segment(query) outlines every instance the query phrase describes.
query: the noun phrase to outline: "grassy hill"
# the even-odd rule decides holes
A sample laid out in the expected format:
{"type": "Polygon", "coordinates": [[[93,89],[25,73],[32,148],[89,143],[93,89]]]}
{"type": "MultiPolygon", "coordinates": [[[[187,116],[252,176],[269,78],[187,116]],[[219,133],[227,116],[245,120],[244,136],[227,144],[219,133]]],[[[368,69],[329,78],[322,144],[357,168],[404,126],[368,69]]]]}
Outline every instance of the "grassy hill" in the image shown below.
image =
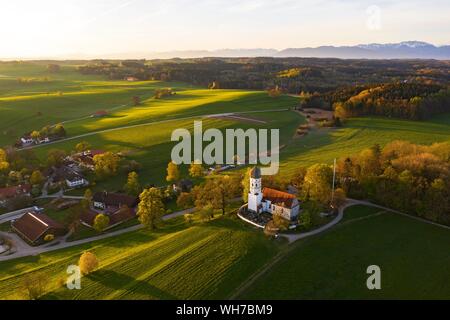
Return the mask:
{"type": "Polygon", "coordinates": [[[450,262],[450,255],[447,248],[450,240],[450,230],[438,227],[405,217],[386,212],[378,214],[380,210],[356,206],[345,211],[348,217],[336,227],[325,233],[301,241],[294,245],[288,256],[275,265],[238,298],[247,299],[450,299],[450,294],[448,266],[450,262]],[[367,290],[366,283],[368,276],[365,271],[369,265],[378,265],[381,269],[381,290],[367,290]]]}
{"type": "Polygon", "coordinates": [[[11,299],[24,298],[23,283],[25,275],[38,273],[48,276],[47,299],[201,299],[226,297],[242,281],[252,273],[254,269],[268,261],[276,253],[277,243],[267,241],[262,234],[251,229],[239,221],[223,218],[207,223],[188,225],[180,218],[169,223],[163,228],[154,232],[144,230],[94,242],[90,244],[69,248],[39,255],[0,263],[0,299],[11,299]],[[78,258],[85,249],[96,253],[100,263],[99,270],[93,274],[83,278],[81,284],[83,289],[70,291],[60,283],[67,277],[66,268],[71,264],[77,264],[78,258]]]}

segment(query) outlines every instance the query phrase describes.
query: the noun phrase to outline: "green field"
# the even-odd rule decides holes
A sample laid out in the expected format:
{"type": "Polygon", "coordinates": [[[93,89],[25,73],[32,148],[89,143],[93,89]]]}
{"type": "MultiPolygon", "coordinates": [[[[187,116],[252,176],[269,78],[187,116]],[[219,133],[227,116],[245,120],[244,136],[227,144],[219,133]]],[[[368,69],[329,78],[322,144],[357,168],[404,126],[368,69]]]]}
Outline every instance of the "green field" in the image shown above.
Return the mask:
{"type": "MultiPolygon", "coordinates": [[[[76,247],[0,263],[0,299],[24,299],[23,282],[27,274],[43,273],[49,276],[46,299],[206,299],[230,297],[241,284],[280,252],[288,251],[288,255],[277,263],[242,294],[241,298],[262,299],[275,298],[311,299],[326,298],[450,298],[449,253],[450,231],[408,218],[357,205],[347,210],[342,222],[327,232],[298,242],[291,247],[266,239],[261,232],[230,218],[222,218],[211,222],[188,225],[180,218],[167,223],[157,231],[138,231],[76,247]],[[81,291],[69,291],[61,286],[68,265],[76,263],[81,253],[89,248],[100,258],[100,270],[83,279],[81,291]],[[365,285],[367,265],[378,264],[382,271],[382,291],[368,291],[365,285]]],[[[73,139],[34,148],[36,154],[45,161],[47,152],[55,148],[71,151],[79,141],[87,141],[96,149],[120,152],[142,164],[139,176],[142,185],[165,185],[166,168],[174,142],[169,141],[172,131],[178,128],[192,129],[194,120],[203,120],[203,129],[212,128],[273,128],[280,129],[281,159],[281,176],[288,177],[298,166],[308,166],[318,162],[332,163],[333,159],[354,154],[377,143],[383,146],[391,141],[400,139],[423,144],[450,140],[450,114],[422,122],[377,118],[358,118],[347,120],[342,128],[316,130],[301,138],[292,138],[299,124],[305,123],[304,117],[295,112],[282,110],[294,106],[299,101],[290,95],[272,99],[264,92],[240,90],[209,90],[185,84],[151,81],[133,82],[109,81],[97,76],[84,76],[75,71],[76,63],[64,63],[61,73],[48,74],[45,63],[0,63],[0,146],[12,144],[23,133],[50,124],[63,122],[69,136],[73,139]],[[265,121],[261,123],[233,119],[208,118],[204,115],[242,111],[243,115],[265,121]],[[170,98],[152,99],[154,89],[171,87],[178,93],[170,98]],[[90,114],[103,108],[111,113],[105,118],[89,118],[90,114]],[[136,95],[141,97],[142,105],[132,107],[131,98],[136,95]],[[21,77],[33,79],[28,83],[18,82],[21,77]],[[244,113],[253,111],[266,111],[262,113],[244,113]]],[[[120,172],[118,176],[96,183],[94,190],[120,190],[126,181],[126,173],[120,172]]],[[[50,215],[64,220],[64,213],[49,211],[50,215]]],[[[76,237],[82,237],[93,234],[89,230],[76,237]]]]}
{"type": "Polygon", "coordinates": [[[255,282],[248,290],[243,292],[239,298],[250,299],[450,299],[450,274],[447,269],[450,264],[450,252],[447,247],[450,240],[450,230],[438,227],[406,217],[390,213],[376,215],[380,210],[356,206],[345,210],[350,217],[328,232],[301,241],[295,244],[288,256],[272,267],[255,282]],[[381,290],[368,290],[366,286],[367,275],[366,268],[371,265],[378,265],[381,269],[381,290]]]}
{"type": "Polygon", "coordinates": [[[276,243],[267,241],[261,233],[250,229],[239,221],[223,218],[207,223],[186,225],[181,218],[170,222],[163,228],[155,232],[143,231],[134,232],[84,245],[42,254],[36,257],[30,257],[0,263],[0,299],[24,298],[23,285],[24,273],[36,273],[45,274],[48,278],[48,294],[45,298],[68,299],[204,299],[225,297],[240,283],[274,255],[277,247],[276,243]],[[81,253],[88,249],[92,251],[99,257],[100,266],[98,271],[82,279],[82,290],[71,291],[61,286],[61,280],[66,278],[65,270],[69,264],[76,264],[81,253]]]}

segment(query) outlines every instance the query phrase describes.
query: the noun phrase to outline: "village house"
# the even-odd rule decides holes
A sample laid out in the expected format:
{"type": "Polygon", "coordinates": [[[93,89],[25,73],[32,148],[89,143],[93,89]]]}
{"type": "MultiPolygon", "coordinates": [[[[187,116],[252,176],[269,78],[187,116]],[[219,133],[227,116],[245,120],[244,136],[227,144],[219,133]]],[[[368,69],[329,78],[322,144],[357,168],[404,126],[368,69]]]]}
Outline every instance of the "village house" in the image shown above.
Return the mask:
{"type": "Polygon", "coordinates": [[[27,184],[23,184],[25,185],[12,186],[10,187],[0,188],[0,206],[3,206],[8,200],[21,195],[28,195],[29,197],[31,190],[31,185],[27,184]]]}
{"type": "Polygon", "coordinates": [[[93,207],[98,210],[101,210],[106,213],[113,213],[120,209],[121,207],[126,206],[129,208],[135,208],[139,201],[137,197],[130,196],[125,194],[107,192],[105,191],[103,192],[96,192],[93,196],[93,207]]]}
{"type": "Polygon", "coordinates": [[[193,183],[191,180],[187,179],[183,179],[172,185],[174,191],[177,192],[190,192],[193,187],[193,183]]]}
{"type": "Polygon", "coordinates": [[[32,245],[36,245],[41,244],[45,241],[45,236],[50,234],[54,236],[60,236],[64,235],[66,231],[63,225],[53,220],[45,214],[39,213],[33,211],[26,213],[19,218],[13,221],[11,225],[12,229],[22,238],[27,242],[32,245]]]}
{"type": "Polygon", "coordinates": [[[65,183],[67,187],[71,188],[75,188],[88,185],[89,183],[80,172],[78,172],[74,169],[67,166],[63,166],[58,168],[54,169],[53,173],[52,178],[53,183],[65,183]]]}
{"type": "Polygon", "coordinates": [[[123,194],[106,192],[98,192],[93,195],[93,208],[86,210],[81,214],[80,219],[81,223],[86,226],[91,227],[94,225],[95,218],[98,214],[103,213],[109,217],[109,226],[105,229],[109,229],[124,222],[136,217],[136,209],[138,202],[138,198],[123,194]]]}
{"type": "Polygon", "coordinates": [[[266,187],[262,189],[261,171],[258,167],[254,167],[251,172],[250,177],[250,189],[248,195],[248,210],[253,213],[259,214],[264,212],[281,216],[287,220],[294,221],[298,216],[300,208],[299,202],[296,196],[289,193],[266,187]]]}
{"type": "Polygon", "coordinates": [[[29,135],[25,135],[22,137],[20,139],[22,146],[26,146],[30,145],[34,143],[34,139],[28,134],[29,135]]]}
{"type": "Polygon", "coordinates": [[[102,150],[88,150],[76,154],[72,156],[68,159],[79,166],[90,170],[94,170],[95,167],[94,158],[97,155],[103,154],[105,152],[102,150]]]}
{"type": "MultiPolygon", "coordinates": [[[[122,207],[112,213],[105,213],[109,218],[109,225],[105,230],[112,228],[120,224],[136,217],[136,212],[134,208],[130,208],[126,206],[122,206],[122,207]]],[[[82,224],[88,227],[93,227],[95,218],[100,212],[90,209],[89,209],[82,212],[80,216],[80,220],[82,224]]]]}

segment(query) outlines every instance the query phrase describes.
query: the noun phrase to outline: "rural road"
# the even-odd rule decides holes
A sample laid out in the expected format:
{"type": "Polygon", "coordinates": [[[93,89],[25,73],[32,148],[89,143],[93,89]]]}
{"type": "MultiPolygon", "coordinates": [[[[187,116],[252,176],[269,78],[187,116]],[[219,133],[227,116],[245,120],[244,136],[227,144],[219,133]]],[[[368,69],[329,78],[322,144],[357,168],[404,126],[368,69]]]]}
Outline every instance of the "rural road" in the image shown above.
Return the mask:
{"type": "MultiPolygon", "coordinates": [[[[113,128],[96,131],[86,133],[79,135],[68,137],[63,139],[57,140],[47,143],[39,144],[17,149],[18,151],[33,149],[63,142],[82,138],[99,134],[104,133],[112,132],[125,129],[128,129],[141,127],[169,122],[182,120],[186,120],[198,118],[219,117],[225,115],[223,112],[218,114],[211,114],[197,115],[177,118],[164,120],[154,121],[137,124],[133,125],[129,125],[113,128]]],[[[270,109],[266,110],[246,111],[230,113],[225,114],[227,115],[246,114],[253,113],[276,112],[289,111],[289,108],[282,109],[270,109]]]]}

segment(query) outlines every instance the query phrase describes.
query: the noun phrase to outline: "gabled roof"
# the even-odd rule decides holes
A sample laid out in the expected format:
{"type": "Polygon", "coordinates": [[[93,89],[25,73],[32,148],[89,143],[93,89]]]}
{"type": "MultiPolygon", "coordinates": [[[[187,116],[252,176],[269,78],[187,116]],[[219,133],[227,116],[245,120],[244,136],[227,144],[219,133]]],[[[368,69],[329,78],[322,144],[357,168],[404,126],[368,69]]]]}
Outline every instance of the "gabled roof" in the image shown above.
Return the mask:
{"type": "Polygon", "coordinates": [[[26,238],[31,242],[34,242],[40,238],[47,230],[52,229],[64,229],[63,225],[51,219],[51,218],[44,214],[33,212],[28,212],[12,223],[13,228],[26,238]]]}
{"type": "Polygon", "coordinates": [[[124,205],[129,206],[127,207],[131,208],[136,206],[138,202],[138,198],[124,194],[105,192],[96,192],[93,197],[93,201],[98,202],[104,203],[105,205],[110,206],[120,207],[124,205]]]}
{"type": "Polygon", "coordinates": [[[293,206],[297,201],[294,201],[297,199],[296,196],[289,193],[270,188],[265,187],[264,189],[263,187],[263,198],[271,201],[271,203],[284,207],[288,208],[292,208],[293,206]]]}

